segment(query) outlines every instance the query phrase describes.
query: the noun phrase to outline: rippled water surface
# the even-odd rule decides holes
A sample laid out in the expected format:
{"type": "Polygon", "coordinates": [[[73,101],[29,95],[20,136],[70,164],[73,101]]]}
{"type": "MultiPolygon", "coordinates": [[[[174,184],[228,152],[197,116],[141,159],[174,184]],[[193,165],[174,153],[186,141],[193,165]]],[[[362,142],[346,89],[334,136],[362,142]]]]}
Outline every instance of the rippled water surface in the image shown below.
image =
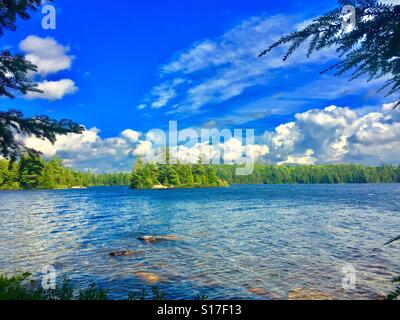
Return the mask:
{"type": "Polygon", "coordinates": [[[149,285],[140,276],[143,272],[157,275],[160,279],[160,287],[173,299],[189,299],[202,292],[212,299],[286,299],[293,288],[312,289],[329,294],[333,297],[359,299],[379,297],[392,289],[391,278],[400,272],[400,244],[382,245],[389,237],[400,234],[400,185],[246,185],[227,188],[135,191],[122,187],[105,187],[82,190],[23,191],[0,191],[0,273],[13,273],[19,270],[39,274],[43,266],[51,264],[62,274],[69,274],[75,284],[87,284],[95,280],[102,288],[107,288],[112,298],[124,298],[130,292],[149,285]],[[357,290],[342,290],[342,267],[351,264],[356,268],[357,290]],[[180,240],[146,244],[136,238],[143,235],[177,235],[180,240]],[[125,257],[109,257],[108,252],[127,249],[140,251],[136,255],[125,257]]]}

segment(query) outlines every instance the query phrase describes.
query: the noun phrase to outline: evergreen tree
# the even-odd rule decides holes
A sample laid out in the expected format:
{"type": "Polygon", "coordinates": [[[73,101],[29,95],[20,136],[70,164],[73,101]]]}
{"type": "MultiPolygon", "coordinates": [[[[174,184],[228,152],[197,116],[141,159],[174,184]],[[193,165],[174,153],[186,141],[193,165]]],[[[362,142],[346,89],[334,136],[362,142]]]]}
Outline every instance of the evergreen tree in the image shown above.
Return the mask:
{"type": "MultiPolygon", "coordinates": [[[[300,30],[284,36],[274,43],[261,53],[260,57],[268,53],[275,48],[284,45],[289,45],[288,49],[282,60],[286,61],[302,44],[308,42],[308,57],[315,52],[325,48],[335,46],[341,60],[320,73],[336,69],[335,75],[340,76],[348,71],[352,70],[350,81],[367,74],[368,81],[386,76],[390,77],[381,89],[389,89],[387,95],[398,94],[400,87],[400,59],[399,55],[400,49],[400,5],[380,3],[376,0],[338,0],[340,7],[329,12],[315,19],[307,26],[300,30]],[[351,30],[345,30],[343,26],[344,16],[342,12],[345,5],[352,5],[355,9],[355,22],[351,30]]],[[[395,106],[400,105],[399,100],[395,106]]]]}
{"type": "MultiPolygon", "coordinates": [[[[83,127],[69,120],[53,120],[46,116],[25,117],[22,112],[14,110],[4,111],[0,111],[0,156],[14,160],[20,157],[24,154],[29,154],[33,156],[37,156],[41,153],[26,146],[22,141],[15,138],[17,134],[32,136],[50,141],[53,144],[56,140],[56,135],[64,135],[68,133],[82,133],[83,127]]],[[[26,94],[29,92],[40,92],[27,74],[37,70],[36,66],[29,62],[22,55],[14,55],[8,50],[4,50],[0,52],[0,97],[14,98],[16,94],[26,94]]],[[[5,30],[16,31],[16,21],[18,17],[26,20],[30,18],[29,14],[29,10],[36,10],[41,4],[41,0],[0,0],[0,37],[3,36],[5,30]]]]}
{"type": "Polygon", "coordinates": [[[22,188],[27,189],[35,189],[39,186],[40,178],[42,171],[44,167],[44,161],[40,158],[33,155],[26,156],[22,156],[19,165],[19,183],[22,188]]]}

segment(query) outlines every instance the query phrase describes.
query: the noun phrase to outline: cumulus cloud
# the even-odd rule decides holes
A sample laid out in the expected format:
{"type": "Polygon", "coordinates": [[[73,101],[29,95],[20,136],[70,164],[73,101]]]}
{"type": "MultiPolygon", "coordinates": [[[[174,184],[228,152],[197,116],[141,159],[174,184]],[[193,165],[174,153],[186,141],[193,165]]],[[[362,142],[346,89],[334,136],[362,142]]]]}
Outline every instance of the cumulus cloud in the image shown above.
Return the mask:
{"type": "Polygon", "coordinates": [[[42,38],[34,35],[30,35],[25,39],[21,41],[19,47],[25,54],[26,59],[37,66],[37,73],[43,77],[67,69],[71,67],[73,57],[67,54],[70,48],[59,44],[55,39],[50,37],[42,38]]]}
{"type": "MultiPolygon", "coordinates": [[[[268,154],[269,150],[268,146],[264,145],[250,144],[245,144],[240,140],[236,138],[229,138],[228,140],[220,143],[212,144],[208,142],[199,142],[192,145],[186,145],[182,144],[174,147],[169,147],[169,152],[171,159],[179,160],[182,163],[189,163],[194,164],[199,162],[199,159],[203,164],[209,163],[242,164],[246,162],[254,162],[259,158],[268,154]]],[[[144,141],[140,141],[134,152],[135,155],[143,157],[145,161],[154,162],[161,162],[165,156],[165,146],[149,140],[144,141]]]]}
{"type": "Polygon", "coordinates": [[[78,89],[73,80],[67,79],[63,79],[56,81],[48,81],[46,80],[42,82],[38,83],[37,88],[43,92],[28,92],[25,96],[25,98],[30,99],[43,99],[53,101],[62,99],[65,95],[69,95],[75,93],[78,89]]]}
{"type": "Polygon", "coordinates": [[[270,152],[266,158],[269,162],[285,164],[289,163],[296,164],[302,164],[354,162],[375,165],[383,163],[397,163],[400,156],[400,118],[397,112],[392,110],[394,104],[386,104],[378,111],[365,113],[345,107],[329,106],[322,110],[310,110],[295,115],[295,121],[280,125],[274,131],[265,133],[264,137],[265,141],[270,148],[270,152]]]}
{"type": "Polygon", "coordinates": [[[138,141],[141,134],[140,132],[129,129],[127,129],[121,132],[121,136],[127,139],[132,142],[136,142],[138,141]]]}
{"type": "Polygon", "coordinates": [[[104,138],[100,137],[100,130],[96,128],[92,128],[84,131],[82,134],[70,134],[57,136],[57,140],[54,145],[47,141],[32,137],[25,137],[24,141],[28,147],[34,148],[42,152],[46,158],[57,156],[63,159],[64,164],[71,167],[82,170],[92,170],[101,172],[126,171],[130,169],[134,161],[135,157],[133,152],[136,146],[140,133],[130,129],[122,131],[120,135],[116,137],[104,138]]]}
{"type": "Polygon", "coordinates": [[[153,151],[152,147],[153,145],[151,141],[147,141],[147,140],[145,141],[140,141],[139,143],[134,150],[134,154],[137,156],[147,157],[147,156],[151,155],[152,150],[153,151]]]}
{"type": "Polygon", "coordinates": [[[21,51],[25,52],[25,58],[32,63],[37,66],[37,71],[30,74],[30,76],[34,79],[40,76],[41,80],[38,84],[38,89],[42,91],[41,93],[31,92],[24,96],[27,99],[43,99],[53,101],[61,99],[66,95],[73,94],[78,91],[78,88],[73,80],[67,79],[54,80],[50,81],[45,79],[46,76],[57,73],[70,68],[73,60],[73,56],[67,54],[70,49],[69,48],[58,43],[55,39],[50,37],[43,38],[33,35],[31,35],[20,42],[19,46],[21,51]]]}
{"type": "MultiPolygon", "coordinates": [[[[279,125],[272,131],[265,132],[262,142],[246,144],[237,138],[231,137],[211,145],[207,142],[202,143],[182,144],[170,148],[171,156],[183,163],[197,163],[200,158],[205,163],[210,163],[219,158],[225,163],[235,163],[242,164],[249,161],[257,161],[285,165],[306,165],[328,163],[360,163],[370,165],[379,165],[383,163],[399,163],[400,155],[400,113],[396,110],[392,110],[394,103],[384,105],[376,111],[366,111],[366,109],[352,109],[345,107],[329,106],[323,109],[313,109],[296,114],[294,121],[279,125]]],[[[154,131],[144,135],[137,131],[128,128],[115,137],[102,138],[97,127],[84,131],[82,135],[72,134],[59,137],[54,145],[46,141],[32,137],[23,138],[28,146],[43,152],[46,157],[59,156],[66,165],[83,170],[96,170],[100,172],[119,171],[129,171],[136,157],[140,156],[148,160],[158,160],[163,151],[163,140],[154,131]]]]}

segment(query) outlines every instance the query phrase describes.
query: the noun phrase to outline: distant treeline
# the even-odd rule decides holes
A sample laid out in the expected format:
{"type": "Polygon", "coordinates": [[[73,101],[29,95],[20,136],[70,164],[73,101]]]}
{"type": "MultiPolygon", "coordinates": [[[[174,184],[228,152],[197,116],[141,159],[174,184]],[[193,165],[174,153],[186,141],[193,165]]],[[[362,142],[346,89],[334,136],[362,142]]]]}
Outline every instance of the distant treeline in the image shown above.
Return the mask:
{"type": "Polygon", "coordinates": [[[198,187],[210,187],[227,186],[227,182],[217,176],[217,167],[212,165],[192,164],[165,164],[145,163],[139,158],[136,163],[132,175],[131,184],[131,188],[136,189],[149,189],[155,187],[179,187],[183,188],[198,187]]]}
{"type": "Polygon", "coordinates": [[[12,163],[4,159],[0,159],[0,190],[15,189],[53,189],[77,187],[104,186],[124,185],[128,186],[130,183],[131,174],[126,173],[99,174],[84,172],[78,172],[62,165],[62,161],[58,158],[54,158],[46,162],[46,161],[40,158],[31,156],[25,156],[18,161],[12,163]]]}
{"type": "Polygon", "coordinates": [[[230,184],[289,184],[296,183],[300,184],[343,183],[400,183],[400,166],[383,165],[378,167],[369,167],[361,165],[351,164],[325,165],[301,166],[281,166],[260,164],[256,164],[253,173],[247,176],[241,176],[235,175],[236,166],[230,165],[216,165],[218,177],[226,181],[230,184]]]}
{"type": "Polygon", "coordinates": [[[136,189],[147,189],[158,185],[168,187],[207,187],[224,186],[232,184],[290,184],[294,183],[303,184],[336,183],[400,183],[400,166],[384,165],[377,167],[371,167],[353,164],[324,165],[306,166],[281,166],[261,164],[256,164],[252,175],[242,176],[234,174],[237,166],[233,165],[172,164],[165,164],[143,163],[140,159],[136,162],[133,173],[118,173],[100,174],[88,172],[80,172],[64,166],[59,158],[54,158],[48,161],[32,156],[26,156],[11,164],[8,160],[0,159],[0,190],[15,189],[53,189],[77,187],[104,186],[130,186],[136,189]]]}

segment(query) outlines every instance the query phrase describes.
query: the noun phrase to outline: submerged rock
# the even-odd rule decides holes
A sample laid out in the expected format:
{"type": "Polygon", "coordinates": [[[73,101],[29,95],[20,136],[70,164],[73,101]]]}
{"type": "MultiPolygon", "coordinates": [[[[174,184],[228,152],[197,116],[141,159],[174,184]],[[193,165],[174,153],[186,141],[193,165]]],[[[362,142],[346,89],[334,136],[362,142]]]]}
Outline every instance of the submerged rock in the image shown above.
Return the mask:
{"type": "Polygon", "coordinates": [[[296,288],[289,292],[288,299],[291,300],[333,300],[333,299],[330,295],[316,291],[310,290],[308,289],[296,288]]]}
{"type": "Polygon", "coordinates": [[[264,296],[264,297],[268,296],[268,292],[265,290],[261,288],[253,287],[254,288],[249,288],[248,290],[249,292],[260,296],[264,296]]]}
{"type": "Polygon", "coordinates": [[[124,250],[122,251],[117,251],[111,252],[110,251],[109,256],[117,257],[115,256],[129,256],[137,253],[136,251],[130,250],[124,250]]]}
{"type": "Polygon", "coordinates": [[[134,274],[143,280],[149,283],[154,284],[158,282],[160,282],[160,278],[157,274],[153,273],[150,273],[142,271],[138,271],[134,273],[134,274]]]}
{"type": "Polygon", "coordinates": [[[148,236],[142,236],[138,238],[140,240],[148,243],[152,243],[162,241],[170,241],[179,240],[180,238],[176,236],[171,235],[159,236],[150,236],[146,235],[148,236]]]}

